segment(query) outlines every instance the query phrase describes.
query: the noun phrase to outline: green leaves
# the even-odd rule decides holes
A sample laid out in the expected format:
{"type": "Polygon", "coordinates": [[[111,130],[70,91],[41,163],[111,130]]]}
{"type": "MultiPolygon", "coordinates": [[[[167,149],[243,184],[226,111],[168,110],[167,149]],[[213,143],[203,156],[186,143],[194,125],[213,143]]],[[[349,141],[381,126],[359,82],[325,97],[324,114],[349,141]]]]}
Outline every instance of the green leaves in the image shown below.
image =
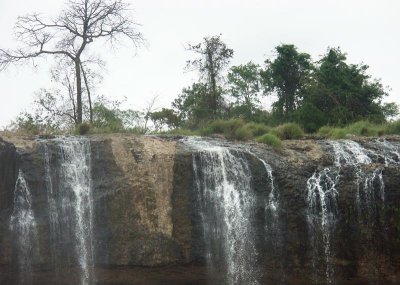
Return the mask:
{"type": "Polygon", "coordinates": [[[264,71],[261,73],[264,85],[265,92],[269,94],[273,93],[278,96],[278,100],[273,104],[274,110],[274,115],[281,121],[285,122],[290,121],[293,113],[297,108],[302,98],[303,92],[307,84],[309,74],[311,73],[312,64],[310,55],[306,53],[299,53],[294,45],[283,44],[276,47],[277,56],[273,61],[269,60],[265,61],[266,66],[264,71]]]}
{"type": "Polygon", "coordinates": [[[261,85],[260,66],[251,62],[244,65],[234,66],[230,69],[227,77],[228,81],[228,91],[230,96],[234,98],[235,102],[231,106],[237,109],[241,109],[241,114],[245,119],[252,120],[254,114],[256,110],[260,104],[260,97],[262,96],[261,89],[261,85]]]}

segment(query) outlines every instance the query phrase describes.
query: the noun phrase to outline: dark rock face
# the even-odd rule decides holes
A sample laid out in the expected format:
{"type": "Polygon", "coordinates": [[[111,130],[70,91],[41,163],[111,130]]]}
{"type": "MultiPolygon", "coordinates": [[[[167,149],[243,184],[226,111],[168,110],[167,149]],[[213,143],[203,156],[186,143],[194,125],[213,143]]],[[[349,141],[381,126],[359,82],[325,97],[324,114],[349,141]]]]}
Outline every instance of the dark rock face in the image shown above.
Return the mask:
{"type": "MultiPolygon", "coordinates": [[[[0,137],[0,267],[7,267],[11,265],[12,261],[11,238],[9,230],[9,221],[13,208],[14,192],[14,188],[18,173],[18,159],[15,147],[11,144],[4,141],[0,137]]],[[[0,282],[1,284],[1,277],[0,282]]]]}
{"type": "MultiPolygon", "coordinates": [[[[90,146],[93,201],[93,240],[95,272],[97,284],[223,284],[223,272],[210,272],[206,267],[207,252],[200,208],[194,184],[193,151],[180,141],[160,138],[115,135],[90,138],[90,146]]],[[[257,264],[259,284],[327,284],[322,242],[316,250],[310,242],[310,229],[307,217],[307,181],[314,173],[335,164],[331,146],[326,141],[292,141],[286,143],[285,149],[278,153],[267,147],[256,144],[234,147],[244,152],[251,172],[251,188],[256,202],[251,213],[257,264]],[[272,188],[261,158],[272,167],[279,206],[277,222],[273,222],[266,206],[272,188]],[[311,254],[319,249],[320,255],[316,257],[311,254]]],[[[368,220],[362,218],[366,209],[359,209],[356,204],[359,187],[356,172],[349,166],[340,167],[340,178],[338,184],[337,212],[330,236],[331,266],[333,271],[332,284],[398,284],[400,276],[400,165],[385,165],[383,159],[377,159],[370,165],[361,166],[364,173],[370,174],[381,168],[385,190],[384,202],[378,199],[372,201],[373,216],[368,220]]],[[[33,265],[32,284],[78,284],[79,277],[78,262],[72,259],[60,264],[58,270],[52,262],[50,224],[43,143],[47,144],[52,165],[57,165],[56,145],[50,140],[33,143],[33,147],[16,149],[12,144],[0,140],[0,284],[18,284],[18,269],[9,221],[13,209],[14,187],[19,168],[23,171],[30,189],[38,232],[32,259],[33,265]]],[[[370,149],[379,149],[373,141],[360,142],[370,149]]],[[[74,250],[65,245],[64,252],[74,250]]],[[[224,142],[219,142],[229,147],[234,145],[224,142]]]]}

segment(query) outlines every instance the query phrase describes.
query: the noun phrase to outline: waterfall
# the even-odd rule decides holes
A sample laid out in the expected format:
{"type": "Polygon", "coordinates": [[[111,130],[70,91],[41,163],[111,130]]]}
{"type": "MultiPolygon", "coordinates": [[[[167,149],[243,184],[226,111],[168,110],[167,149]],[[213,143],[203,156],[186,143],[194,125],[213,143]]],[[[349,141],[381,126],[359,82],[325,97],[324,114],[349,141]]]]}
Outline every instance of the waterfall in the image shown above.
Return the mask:
{"type": "Polygon", "coordinates": [[[70,265],[74,265],[78,264],[80,269],[80,281],[81,285],[86,285],[94,283],[92,270],[93,266],[93,247],[92,243],[93,235],[93,210],[91,172],[90,141],[87,139],[79,138],[61,138],[44,143],[44,154],[46,178],[46,183],[50,222],[52,257],[57,270],[60,263],[67,261],[70,265]],[[54,154],[57,159],[51,160],[51,155],[49,149],[50,144],[55,144],[55,149],[54,154]],[[56,186],[53,179],[58,182],[56,186]]]}
{"type": "Polygon", "coordinates": [[[18,177],[16,181],[14,193],[14,206],[10,221],[10,228],[14,234],[17,248],[17,254],[19,267],[20,271],[26,272],[24,274],[20,275],[22,284],[27,284],[30,280],[25,280],[25,277],[30,277],[26,275],[31,273],[32,257],[36,235],[36,223],[34,214],[32,208],[32,199],[30,191],[22,170],[19,170],[18,177]]]}
{"type": "Polygon", "coordinates": [[[340,141],[330,141],[329,143],[333,149],[334,157],[334,167],[326,168],[313,174],[307,181],[307,203],[308,207],[307,218],[310,236],[310,246],[312,254],[312,266],[315,273],[314,280],[315,284],[318,283],[319,262],[319,258],[322,252],[324,257],[325,267],[324,273],[326,284],[333,284],[334,268],[332,261],[334,254],[332,247],[332,238],[335,227],[336,217],[338,213],[337,201],[339,193],[337,188],[340,177],[340,169],[345,165],[349,165],[355,169],[356,176],[357,192],[356,202],[358,209],[360,204],[360,192],[359,187],[362,177],[362,172],[360,164],[369,164],[373,161],[368,157],[366,150],[354,141],[344,140],[340,141]]]}
{"type": "Polygon", "coordinates": [[[265,168],[270,184],[271,190],[268,197],[267,206],[266,204],[266,209],[270,211],[271,215],[271,217],[272,215],[276,221],[278,217],[278,214],[279,204],[275,186],[274,179],[272,171],[272,167],[264,160],[259,158],[260,157],[255,156],[256,158],[262,162],[265,168]]]}
{"type": "Polygon", "coordinates": [[[395,145],[394,143],[389,142],[386,140],[377,139],[376,142],[378,144],[380,152],[381,152],[379,155],[384,158],[385,164],[387,166],[391,164],[400,164],[400,149],[399,145],[395,145]]]}
{"type": "Polygon", "coordinates": [[[274,281],[274,284],[287,284],[286,280],[285,267],[282,258],[284,250],[283,236],[282,231],[280,217],[279,218],[280,212],[279,195],[275,183],[273,174],[273,170],[270,164],[265,161],[249,150],[248,152],[252,155],[258,159],[263,165],[265,169],[267,177],[268,185],[266,185],[270,190],[267,198],[265,204],[265,214],[266,212],[265,221],[265,237],[264,242],[266,243],[268,250],[268,256],[265,258],[270,258],[274,260],[275,270],[278,273],[279,279],[274,281]]]}
{"type": "MultiPolygon", "coordinates": [[[[310,238],[310,245],[312,252],[312,262],[313,270],[316,274],[318,271],[318,257],[320,256],[319,247],[322,242],[323,253],[325,258],[325,276],[327,284],[332,284],[332,277],[334,273],[334,269],[332,265],[332,258],[331,239],[335,224],[335,217],[337,213],[337,197],[338,193],[336,187],[339,177],[337,172],[325,167],[322,171],[314,173],[307,181],[307,202],[308,206],[307,221],[309,226],[310,238]],[[319,239],[322,235],[322,241],[319,239]]],[[[316,275],[314,278],[315,284],[319,283],[316,275]]]]}
{"type": "Polygon", "coordinates": [[[226,273],[226,284],[233,285],[238,284],[259,285],[256,263],[257,254],[255,246],[253,229],[251,223],[251,217],[255,202],[251,187],[251,172],[246,158],[243,152],[227,148],[202,141],[192,139],[187,141],[188,145],[194,147],[197,151],[193,153],[193,166],[196,190],[200,207],[203,229],[207,250],[207,261],[211,270],[218,270],[220,266],[226,273]]]}
{"type": "MultiPolygon", "coordinates": [[[[385,188],[383,178],[383,167],[378,167],[371,172],[365,171],[365,166],[369,165],[382,158],[386,166],[392,163],[397,163],[399,158],[398,153],[398,149],[393,145],[386,141],[377,141],[379,149],[375,151],[364,148],[356,142],[348,140],[341,140],[339,141],[330,141],[329,143],[333,150],[334,160],[334,166],[326,168],[313,174],[307,181],[307,203],[308,207],[307,218],[310,236],[310,242],[312,250],[312,260],[314,271],[318,273],[318,258],[321,253],[318,247],[322,244],[325,261],[325,275],[327,284],[332,284],[334,271],[332,260],[334,253],[331,246],[336,219],[338,212],[337,201],[339,193],[337,187],[340,179],[342,166],[349,167],[345,170],[354,173],[356,190],[355,205],[357,210],[359,223],[372,226],[378,211],[378,204],[384,202],[385,196],[385,188]]],[[[314,281],[318,284],[318,277],[315,275],[314,281]]]]}

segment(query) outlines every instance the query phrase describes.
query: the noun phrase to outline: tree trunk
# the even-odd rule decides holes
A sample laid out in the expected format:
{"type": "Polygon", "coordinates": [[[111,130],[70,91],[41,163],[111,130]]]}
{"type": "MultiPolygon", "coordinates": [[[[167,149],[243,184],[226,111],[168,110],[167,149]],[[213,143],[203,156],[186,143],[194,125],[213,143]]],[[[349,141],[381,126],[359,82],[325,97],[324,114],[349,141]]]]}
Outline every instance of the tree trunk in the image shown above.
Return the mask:
{"type": "Polygon", "coordinates": [[[85,84],[86,91],[88,96],[89,109],[90,117],[90,123],[93,124],[93,110],[92,106],[91,95],[89,87],[87,78],[86,73],[81,63],[81,68],[85,84]]]}
{"type": "Polygon", "coordinates": [[[218,98],[216,97],[218,97],[217,93],[216,82],[215,76],[216,75],[212,74],[211,82],[212,86],[212,105],[213,115],[215,119],[217,116],[218,102],[217,104],[218,98]]]}
{"type": "Polygon", "coordinates": [[[75,63],[76,80],[77,90],[77,124],[81,124],[83,116],[82,115],[82,86],[81,73],[81,69],[80,60],[76,58],[75,63]]]}

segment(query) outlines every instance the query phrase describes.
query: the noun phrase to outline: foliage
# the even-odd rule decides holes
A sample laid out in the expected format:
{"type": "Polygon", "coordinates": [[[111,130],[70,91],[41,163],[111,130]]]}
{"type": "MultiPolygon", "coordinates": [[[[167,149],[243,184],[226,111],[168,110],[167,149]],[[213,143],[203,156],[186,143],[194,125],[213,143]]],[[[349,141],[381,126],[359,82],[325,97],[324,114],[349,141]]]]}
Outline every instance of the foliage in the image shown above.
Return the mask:
{"type": "Polygon", "coordinates": [[[232,66],[227,76],[228,84],[229,85],[228,90],[230,96],[235,100],[232,105],[232,108],[236,109],[236,115],[241,117],[247,120],[252,120],[257,110],[259,109],[260,101],[259,97],[262,95],[260,85],[261,78],[260,75],[260,69],[259,65],[250,62],[244,65],[232,66]]]}
{"type": "Polygon", "coordinates": [[[119,117],[119,112],[117,108],[111,108],[102,103],[103,102],[98,102],[94,104],[93,113],[93,127],[101,130],[106,133],[113,132],[120,132],[124,130],[123,122],[120,116],[119,117]]]}
{"type": "Polygon", "coordinates": [[[342,53],[339,48],[330,48],[318,63],[312,76],[313,80],[309,84],[304,94],[304,99],[297,113],[297,121],[308,131],[314,131],[324,125],[343,126],[347,124],[361,120],[369,120],[376,123],[384,122],[386,115],[394,115],[397,111],[394,104],[384,105],[380,104],[382,99],[387,94],[379,80],[371,80],[370,76],[366,73],[368,66],[363,64],[356,65],[346,63],[346,54],[342,53]]]}
{"type": "Polygon", "coordinates": [[[272,129],[266,125],[253,122],[249,122],[251,123],[247,123],[244,127],[245,128],[251,132],[252,136],[257,137],[269,132],[272,129]]]}
{"type": "Polygon", "coordinates": [[[400,135],[400,120],[399,120],[392,122],[388,123],[388,124],[386,128],[386,133],[388,134],[395,135],[393,134],[400,135]]]}
{"type": "Polygon", "coordinates": [[[48,20],[38,13],[34,13],[26,16],[18,17],[15,27],[16,38],[21,42],[22,46],[14,50],[4,49],[0,49],[0,71],[6,68],[11,64],[15,64],[32,61],[38,58],[49,56],[53,57],[57,60],[67,60],[74,70],[76,89],[76,124],[82,123],[83,119],[83,105],[82,98],[84,90],[82,82],[82,76],[89,97],[90,99],[89,86],[83,66],[85,59],[85,51],[96,42],[102,39],[107,43],[115,43],[121,38],[127,38],[131,40],[136,47],[144,41],[141,33],[137,31],[137,24],[133,22],[130,18],[128,5],[119,0],[77,0],[67,2],[68,5],[61,11],[57,17],[48,20]]]}
{"type": "Polygon", "coordinates": [[[221,134],[225,137],[229,139],[233,139],[240,140],[244,141],[249,140],[256,136],[259,136],[268,132],[271,129],[265,125],[252,122],[246,124],[242,119],[230,119],[228,120],[216,120],[210,123],[208,127],[202,128],[200,132],[202,136],[203,135],[221,134]]]}
{"type": "Polygon", "coordinates": [[[318,134],[323,136],[327,138],[336,139],[344,139],[347,135],[347,133],[345,129],[343,128],[337,128],[329,126],[323,126],[318,130],[318,134]]]}
{"type": "Polygon", "coordinates": [[[273,133],[281,139],[285,140],[286,139],[298,139],[303,137],[304,136],[304,132],[303,131],[299,125],[294,123],[285,123],[287,124],[280,125],[276,127],[272,130],[270,131],[273,133]]]}
{"type": "Polygon", "coordinates": [[[172,104],[173,107],[178,116],[180,125],[183,126],[183,125],[191,129],[197,128],[205,124],[209,119],[211,115],[210,110],[207,106],[208,89],[206,85],[202,83],[195,83],[190,87],[184,88],[178,98],[173,101],[172,104]]]}
{"type": "Polygon", "coordinates": [[[247,140],[253,137],[251,130],[245,127],[245,122],[241,119],[235,119],[225,120],[219,119],[214,121],[213,121],[206,127],[200,128],[200,134],[204,136],[215,134],[220,134],[224,136],[224,137],[228,139],[247,140]]]}
{"type": "Polygon", "coordinates": [[[354,123],[353,123],[342,128],[327,126],[322,127],[318,130],[318,134],[322,135],[329,138],[336,139],[341,139],[346,137],[350,135],[357,136],[369,136],[367,137],[376,136],[381,136],[388,133],[388,128],[391,124],[376,124],[366,121],[359,121],[354,123]]]}
{"type": "Polygon", "coordinates": [[[374,124],[367,121],[359,121],[352,124],[351,124],[344,128],[347,134],[349,134],[361,136],[379,136],[383,134],[386,128],[382,125],[374,124]]]}
{"type": "Polygon", "coordinates": [[[199,56],[193,60],[188,60],[186,68],[188,70],[195,70],[199,72],[200,78],[199,82],[203,83],[206,90],[202,95],[206,98],[203,98],[203,103],[210,112],[212,118],[216,118],[220,114],[220,109],[223,103],[222,90],[220,82],[222,78],[222,74],[229,63],[233,55],[233,50],[227,47],[225,43],[221,40],[220,36],[205,37],[202,42],[197,44],[188,46],[188,50],[193,52],[199,56]]]}
{"type": "Polygon", "coordinates": [[[282,142],[278,137],[273,134],[269,133],[268,133],[256,138],[256,141],[260,143],[266,144],[274,148],[279,149],[282,147],[282,142]]]}
{"type": "Polygon", "coordinates": [[[395,117],[399,114],[399,105],[393,102],[389,103],[385,103],[381,106],[384,117],[388,120],[389,120],[395,117]]]}
{"type": "Polygon", "coordinates": [[[218,120],[211,122],[210,127],[209,125],[209,130],[211,133],[215,133],[224,134],[225,137],[229,139],[234,139],[236,135],[236,130],[244,126],[245,124],[243,120],[241,119],[232,119],[228,120],[218,120]]]}
{"type": "Polygon", "coordinates": [[[79,124],[76,129],[77,129],[77,131],[80,135],[84,135],[88,134],[91,128],[91,125],[89,123],[85,122],[86,123],[79,124]]]}
{"type": "Polygon", "coordinates": [[[277,94],[278,100],[273,103],[273,110],[274,116],[278,118],[282,123],[291,120],[291,115],[297,108],[300,102],[310,74],[312,65],[310,55],[306,53],[300,53],[294,45],[287,44],[283,44],[276,47],[277,56],[273,61],[269,60],[265,60],[266,67],[262,74],[265,90],[268,93],[277,94]]]}
{"type": "Polygon", "coordinates": [[[248,129],[244,126],[236,129],[234,137],[236,140],[245,141],[249,140],[249,139],[253,138],[253,134],[252,134],[251,130],[248,129]]]}
{"type": "Polygon", "coordinates": [[[161,134],[177,135],[180,136],[196,136],[203,135],[200,133],[202,132],[197,130],[195,131],[188,129],[182,128],[179,128],[175,129],[169,130],[165,132],[161,132],[161,134]]]}
{"type": "Polygon", "coordinates": [[[347,135],[346,131],[342,128],[334,128],[331,133],[330,136],[330,138],[335,139],[344,139],[347,135]]]}
{"type": "Polygon", "coordinates": [[[16,119],[12,122],[10,127],[12,131],[21,132],[30,135],[36,135],[42,132],[43,130],[43,126],[40,121],[40,119],[36,116],[34,116],[26,112],[22,112],[24,113],[19,114],[16,119]]]}
{"type": "Polygon", "coordinates": [[[166,126],[169,130],[170,129],[178,127],[179,123],[179,118],[177,114],[171,109],[162,108],[162,110],[161,111],[153,112],[150,113],[150,117],[154,125],[155,132],[159,131],[163,130],[166,126]]]}
{"type": "Polygon", "coordinates": [[[318,132],[317,132],[318,134],[323,136],[326,137],[330,137],[332,133],[332,132],[334,129],[334,127],[330,126],[321,126],[323,127],[319,128],[318,132]]]}

